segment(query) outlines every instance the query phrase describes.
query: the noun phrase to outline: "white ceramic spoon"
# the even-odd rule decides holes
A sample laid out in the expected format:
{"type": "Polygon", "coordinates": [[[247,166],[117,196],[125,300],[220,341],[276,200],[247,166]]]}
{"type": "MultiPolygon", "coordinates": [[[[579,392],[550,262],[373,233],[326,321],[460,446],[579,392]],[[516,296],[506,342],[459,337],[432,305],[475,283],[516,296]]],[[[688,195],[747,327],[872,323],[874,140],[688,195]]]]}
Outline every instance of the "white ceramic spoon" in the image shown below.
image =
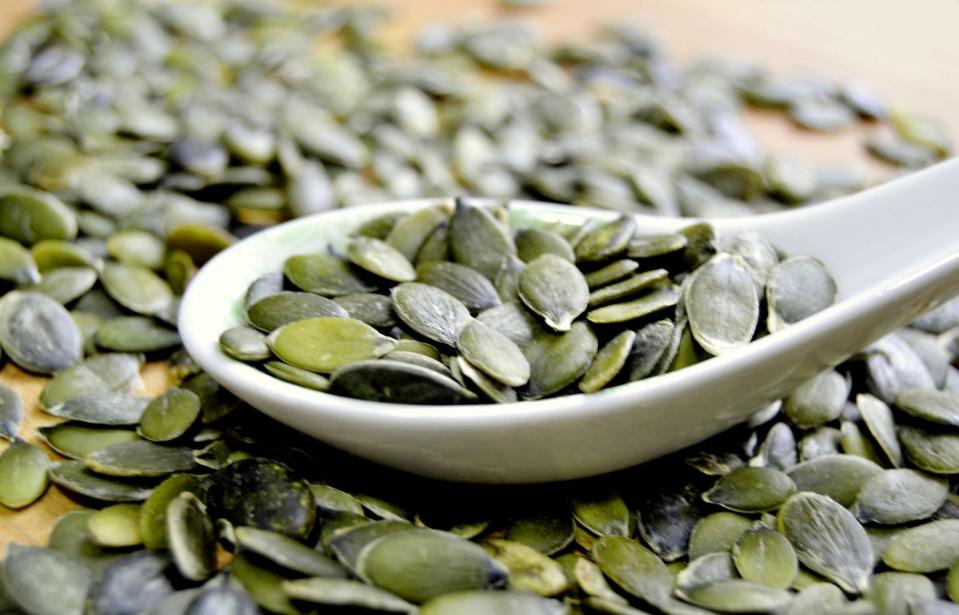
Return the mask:
{"type": "MultiPolygon", "coordinates": [[[[959,292],[959,158],[852,196],[783,213],[711,221],[722,235],[754,229],[788,252],[814,256],[824,261],[838,284],[841,299],[833,306],[793,326],[740,349],[678,371],[592,394],[499,405],[421,406],[368,402],[311,391],[279,380],[251,366],[227,358],[217,347],[220,332],[243,322],[242,297],[248,285],[263,273],[279,271],[288,256],[327,249],[328,244],[343,249],[346,234],[360,223],[387,212],[408,211],[436,204],[436,199],[402,202],[339,210],[285,223],[253,235],[215,257],[197,274],[182,303],[179,328],[186,348],[207,372],[241,398],[272,417],[345,450],[382,463],[432,477],[471,482],[534,482],[570,479],[616,470],[680,449],[732,426],[826,367],[835,365],[866,345],[959,292]]],[[[618,215],[608,211],[526,202],[510,202],[512,222],[519,227],[557,223],[578,224],[588,218],[610,219],[618,215]]],[[[689,219],[638,217],[639,232],[656,233],[676,230],[693,222],[689,219]]]]}

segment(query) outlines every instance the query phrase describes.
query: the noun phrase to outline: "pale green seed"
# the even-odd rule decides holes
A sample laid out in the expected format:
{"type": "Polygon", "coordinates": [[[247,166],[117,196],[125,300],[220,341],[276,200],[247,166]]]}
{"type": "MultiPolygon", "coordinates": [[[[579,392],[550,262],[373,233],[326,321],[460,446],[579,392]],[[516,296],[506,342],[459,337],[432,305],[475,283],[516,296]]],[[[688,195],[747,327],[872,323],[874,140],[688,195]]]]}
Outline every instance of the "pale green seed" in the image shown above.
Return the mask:
{"type": "Polygon", "coordinates": [[[206,512],[206,506],[191,492],[182,492],[168,503],[166,518],[166,533],[172,557],[178,571],[186,579],[193,581],[203,581],[211,575],[215,568],[215,540],[212,524],[206,512]]]}
{"type": "Polygon", "coordinates": [[[921,520],[930,517],[942,506],[948,495],[949,485],[946,480],[931,476],[909,469],[898,469],[881,472],[869,479],[860,490],[853,510],[862,522],[892,525],[921,520]]]}
{"type": "Polygon", "coordinates": [[[27,546],[11,543],[8,547],[2,570],[3,584],[16,604],[27,613],[69,615],[81,615],[84,611],[85,601],[92,585],[92,574],[86,566],[75,558],[64,553],[50,549],[27,546]]]}
{"type": "Polygon", "coordinates": [[[0,383],[0,438],[7,439],[13,441],[17,437],[24,414],[24,408],[23,403],[19,395],[12,388],[0,383]]]}
{"type": "Polygon", "coordinates": [[[96,512],[88,519],[88,533],[93,543],[103,547],[132,547],[142,544],[139,521],[141,506],[137,504],[114,504],[96,512]]]}
{"type": "Polygon", "coordinates": [[[789,588],[798,572],[798,558],[791,544],[782,534],[768,528],[758,528],[747,532],[741,536],[732,548],[732,555],[736,568],[743,579],[771,587],[782,589],[789,588]]]}
{"type": "Polygon", "coordinates": [[[564,259],[552,254],[546,254],[539,257],[528,265],[519,278],[519,297],[527,307],[543,318],[545,324],[555,331],[562,332],[569,331],[574,320],[586,310],[589,302],[589,289],[582,274],[576,266],[564,259]]]}
{"type": "Polygon", "coordinates": [[[516,234],[515,240],[518,257],[524,262],[529,263],[544,254],[553,254],[571,262],[575,262],[575,254],[568,241],[560,234],[544,229],[523,229],[516,234]]]}
{"type": "Polygon", "coordinates": [[[255,601],[259,606],[271,612],[292,615],[298,612],[283,589],[283,584],[287,579],[271,569],[254,562],[253,557],[241,552],[233,558],[230,568],[230,575],[237,580],[255,601]]]}
{"type": "Polygon", "coordinates": [[[741,515],[729,512],[719,512],[708,515],[698,522],[693,528],[690,535],[688,553],[691,560],[695,560],[707,554],[721,552],[730,552],[734,544],[752,525],[752,521],[741,515]]]}
{"type": "Polygon", "coordinates": [[[46,490],[49,483],[48,472],[51,462],[45,453],[39,448],[22,440],[18,440],[11,444],[0,456],[0,505],[13,509],[26,507],[41,497],[46,490]]]}
{"type": "Polygon", "coordinates": [[[192,469],[195,465],[192,449],[184,447],[168,447],[141,440],[110,445],[91,454],[86,459],[86,466],[99,474],[118,477],[150,477],[163,476],[192,469]]]}
{"type": "Polygon", "coordinates": [[[852,506],[863,486],[870,479],[882,472],[882,468],[868,459],[851,455],[824,455],[801,463],[789,470],[789,475],[795,483],[799,491],[808,491],[825,495],[844,506],[852,506]]]}
{"type": "Polygon", "coordinates": [[[14,291],[6,293],[0,300],[0,346],[13,362],[25,370],[47,374],[66,369],[82,358],[82,336],[79,329],[67,311],[53,299],[41,293],[14,291]]]}
{"type": "Polygon", "coordinates": [[[830,369],[822,372],[800,385],[786,398],[783,409],[789,421],[800,428],[812,428],[834,420],[839,417],[848,395],[848,387],[844,378],[836,371],[830,369]]]}
{"type": "Polygon", "coordinates": [[[221,349],[227,356],[241,361],[252,362],[265,360],[270,357],[270,350],[266,341],[266,336],[253,328],[240,326],[228,329],[222,333],[219,339],[219,345],[221,349]]]}
{"type": "Polygon", "coordinates": [[[898,428],[899,439],[907,458],[918,467],[929,472],[948,475],[959,474],[959,434],[935,432],[911,426],[903,425],[898,428]]]}
{"type": "Polygon", "coordinates": [[[943,519],[910,528],[894,536],[883,554],[883,562],[891,568],[906,572],[928,573],[949,568],[959,559],[959,519],[943,519]]]}
{"type": "Polygon", "coordinates": [[[496,403],[512,403],[518,401],[518,395],[515,390],[509,386],[491,378],[470,364],[467,360],[461,356],[456,358],[456,364],[460,372],[465,380],[472,383],[485,395],[496,403]]]}
{"type": "Polygon", "coordinates": [[[469,311],[460,301],[445,291],[425,284],[415,283],[405,283],[394,287],[391,292],[394,310],[401,321],[418,333],[431,340],[451,346],[455,345],[461,331],[470,320],[469,311]]]}
{"type": "Polygon", "coordinates": [[[26,245],[32,245],[42,240],[71,240],[76,237],[78,229],[76,216],[72,210],[51,194],[30,190],[6,192],[0,198],[0,235],[8,237],[26,245]]]}
{"type": "Polygon", "coordinates": [[[416,272],[411,262],[400,252],[388,244],[378,239],[358,235],[352,237],[347,247],[347,255],[353,264],[371,273],[387,280],[398,282],[410,282],[416,279],[416,272]]]}
{"type": "Polygon", "coordinates": [[[158,485],[152,492],[141,507],[139,522],[139,528],[144,546],[150,549],[159,549],[166,548],[169,544],[167,536],[167,517],[169,504],[182,492],[196,492],[200,486],[200,477],[192,474],[174,474],[158,485]]]}
{"type": "Polygon", "coordinates": [[[883,402],[870,394],[859,394],[856,398],[856,403],[864,423],[886,457],[894,467],[900,467],[903,462],[902,452],[896,432],[896,427],[891,409],[883,402]]]}
{"type": "Polygon", "coordinates": [[[322,373],[330,373],[351,363],[379,357],[391,350],[395,342],[364,323],[350,318],[320,317],[293,322],[278,329],[269,336],[268,343],[275,354],[284,361],[296,367],[322,373]]]}
{"type": "Polygon", "coordinates": [[[479,311],[488,309],[500,304],[500,299],[496,289],[488,279],[478,272],[464,265],[448,262],[430,262],[418,266],[416,270],[418,282],[433,286],[445,291],[460,301],[471,311],[479,311]]]}
{"type": "Polygon", "coordinates": [[[508,591],[499,592],[461,592],[443,595],[424,604],[419,611],[419,615],[474,615],[480,613],[494,613],[498,615],[569,615],[570,611],[568,606],[561,602],[522,592],[508,591]]]}
{"type": "Polygon", "coordinates": [[[627,302],[611,304],[591,310],[587,314],[587,319],[591,322],[601,324],[609,324],[625,322],[650,315],[675,306],[679,302],[681,295],[677,287],[669,287],[654,291],[637,299],[627,302]]]}
{"type": "Polygon", "coordinates": [[[591,550],[591,557],[603,571],[605,575],[611,579],[621,588],[637,598],[654,606],[663,604],[668,599],[673,583],[672,576],[665,564],[651,552],[637,542],[623,536],[604,536],[598,540],[591,550]]]}
{"type": "Polygon", "coordinates": [[[449,231],[449,244],[454,261],[472,268],[478,271],[489,279],[494,279],[506,257],[516,255],[516,248],[508,232],[487,208],[469,206],[462,201],[457,201],[456,208],[450,222],[449,231]]]}
{"type": "Polygon", "coordinates": [[[116,318],[105,322],[98,327],[94,337],[95,343],[101,348],[112,351],[121,352],[138,352],[147,353],[170,349],[180,344],[180,339],[177,332],[160,324],[153,319],[145,317],[132,316],[116,318]]]}
{"type": "Polygon", "coordinates": [[[251,527],[236,527],[235,533],[237,544],[244,549],[267,559],[284,568],[305,575],[316,577],[332,577],[345,578],[349,573],[346,568],[319,552],[293,539],[278,533],[251,527]]]}
{"type": "Polygon", "coordinates": [[[98,278],[97,271],[90,267],[83,266],[81,267],[62,267],[44,272],[41,279],[38,283],[22,287],[23,290],[42,293],[64,305],[70,304],[91,290],[96,283],[98,278]]]}
{"type": "Polygon", "coordinates": [[[636,294],[641,291],[660,286],[668,279],[668,271],[664,269],[656,269],[636,274],[617,282],[597,288],[590,293],[588,306],[593,307],[636,294]]]}
{"type": "Polygon", "coordinates": [[[910,615],[915,612],[912,608],[916,604],[929,600],[933,600],[937,597],[935,587],[929,579],[921,575],[896,572],[885,572],[872,576],[869,590],[865,595],[873,606],[877,615],[910,615]]]}
{"type": "Polygon", "coordinates": [[[900,392],[896,399],[897,407],[914,416],[929,422],[956,427],[959,427],[959,397],[948,391],[914,388],[909,388],[900,392]]]}
{"type": "Polygon", "coordinates": [[[518,346],[507,337],[493,328],[477,320],[473,320],[463,327],[457,341],[457,348],[471,364],[492,378],[507,385],[516,387],[526,384],[530,378],[530,365],[518,346]]]}
{"type": "Polygon", "coordinates": [[[560,594],[568,589],[569,584],[560,565],[553,560],[528,546],[508,540],[491,539],[483,543],[484,550],[507,569],[509,577],[509,585],[512,589],[529,592],[548,597],[560,594]]]}
{"type": "Polygon", "coordinates": [[[76,493],[99,500],[119,502],[136,502],[145,500],[151,493],[151,488],[138,482],[116,480],[112,478],[105,478],[86,469],[86,464],[82,461],[64,461],[53,463],[50,469],[50,479],[58,485],[76,493]]]}
{"type": "Polygon", "coordinates": [[[625,259],[620,259],[599,269],[584,274],[584,278],[591,289],[600,287],[620,280],[625,278],[638,269],[639,265],[636,261],[625,259]]]}
{"type": "Polygon", "coordinates": [[[140,419],[138,433],[146,439],[156,442],[164,442],[176,439],[182,436],[196,423],[201,410],[199,397],[193,391],[171,387],[148,404],[140,419]]]}
{"type": "Polygon", "coordinates": [[[611,382],[621,371],[632,353],[636,336],[635,332],[626,330],[620,333],[606,344],[595,356],[589,368],[583,376],[578,386],[583,393],[592,393],[601,389],[611,382]]]}
{"type": "Polygon", "coordinates": [[[281,361],[269,361],[264,364],[263,368],[272,375],[287,382],[318,391],[326,391],[330,385],[329,379],[321,375],[314,372],[290,365],[281,361]]]}
{"type": "Polygon", "coordinates": [[[776,509],[797,491],[796,484],[785,473],[771,468],[745,467],[736,470],[720,478],[714,486],[703,494],[703,499],[707,502],[715,504],[736,512],[761,512],[776,509]]]}
{"type": "Polygon", "coordinates": [[[678,234],[659,234],[657,235],[640,235],[633,237],[629,243],[627,253],[630,258],[651,258],[673,253],[682,250],[686,247],[688,240],[684,235],[678,234]]]}
{"type": "Polygon", "coordinates": [[[316,577],[283,582],[282,587],[289,597],[296,600],[333,607],[349,607],[372,610],[378,612],[412,614],[418,612],[415,606],[392,593],[355,581],[344,579],[316,577]]]}
{"type": "Polygon", "coordinates": [[[578,261],[595,262],[604,261],[617,256],[626,251],[636,229],[636,218],[624,215],[613,221],[600,225],[588,233],[575,245],[575,256],[578,261]]]}
{"type": "Polygon", "coordinates": [[[767,321],[767,327],[771,332],[775,332],[806,318],[830,306],[837,300],[837,285],[822,263],[813,257],[797,256],[786,259],[771,269],[767,282],[766,297],[769,310],[767,321]]]}
{"type": "Polygon", "coordinates": [[[325,253],[292,256],[284,262],[283,273],[292,284],[301,290],[329,297],[336,297],[351,294],[371,291],[374,287],[368,282],[345,260],[325,253]]]}
{"type": "Polygon", "coordinates": [[[525,349],[525,354],[530,366],[529,393],[534,396],[545,396],[559,391],[572,384],[588,370],[598,350],[598,341],[588,324],[576,321],[568,332],[560,334],[542,333],[536,336],[525,349]]]}
{"type": "Polygon", "coordinates": [[[83,459],[90,454],[112,444],[137,440],[139,436],[131,429],[96,426],[80,422],[66,421],[53,426],[39,428],[38,432],[40,436],[52,449],[68,458],[77,459],[83,459]]]}
{"type": "Polygon", "coordinates": [[[385,238],[386,243],[393,247],[411,262],[415,260],[423,245],[436,228],[449,220],[449,212],[445,206],[438,206],[424,208],[397,220],[385,238]]]}
{"type": "Polygon", "coordinates": [[[51,415],[97,425],[134,425],[139,422],[150,400],[124,393],[110,392],[103,392],[78,395],[45,410],[51,415]]]}
{"type": "Polygon", "coordinates": [[[742,347],[751,341],[757,325],[759,316],[759,295],[743,260],[735,256],[721,254],[714,257],[693,273],[684,290],[684,302],[690,330],[698,343],[709,353],[717,355],[742,347]]]}
{"type": "Polygon", "coordinates": [[[781,611],[788,606],[792,598],[788,591],[745,580],[732,579],[701,586],[690,591],[684,596],[688,601],[697,606],[722,613],[752,613],[763,612],[767,613],[781,611]]]}
{"type": "Polygon", "coordinates": [[[136,313],[144,315],[154,315],[162,312],[168,308],[173,300],[173,293],[168,284],[151,270],[141,266],[111,262],[107,262],[104,266],[101,276],[101,283],[111,298],[124,307],[136,313]]]}
{"type": "Polygon", "coordinates": [[[134,229],[116,232],[107,239],[106,246],[109,256],[121,263],[140,266],[155,270],[161,269],[165,263],[168,248],[163,240],[150,232],[134,229]]]}
{"type": "Polygon", "coordinates": [[[286,291],[261,298],[247,308],[247,318],[250,324],[264,332],[273,332],[286,325],[299,321],[315,318],[347,318],[348,314],[346,310],[330,299],[314,294],[302,292],[290,292],[286,291]]]}
{"type": "Polygon", "coordinates": [[[0,236],[0,279],[20,284],[31,284],[39,282],[41,278],[38,266],[30,252],[16,241],[0,236]]]}

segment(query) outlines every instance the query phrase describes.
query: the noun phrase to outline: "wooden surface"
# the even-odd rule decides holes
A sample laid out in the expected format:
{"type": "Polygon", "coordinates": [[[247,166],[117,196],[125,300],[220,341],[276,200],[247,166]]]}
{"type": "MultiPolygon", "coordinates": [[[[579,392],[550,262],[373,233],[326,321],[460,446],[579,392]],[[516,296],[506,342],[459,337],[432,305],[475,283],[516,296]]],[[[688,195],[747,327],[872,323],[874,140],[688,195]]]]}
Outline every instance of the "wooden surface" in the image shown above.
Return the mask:
{"type": "MultiPolygon", "coordinates": [[[[959,137],[959,46],[954,35],[959,20],[959,0],[946,0],[742,0],[554,0],[538,8],[506,11],[494,0],[398,0],[380,3],[394,12],[388,35],[397,46],[407,45],[415,32],[426,24],[489,20],[503,16],[536,25],[548,40],[589,37],[603,23],[634,21],[657,33],[670,56],[685,62],[709,53],[756,59],[777,75],[824,75],[861,82],[876,90],[895,108],[927,112],[943,120],[958,143],[959,137]]],[[[863,128],[830,135],[811,135],[795,129],[780,113],[750,113],[749,121],[762,142],[772,151],[791,152],[809,160],[825,163],[855,164],[874,174],[886,170],[862,154],[863,128]]],[[[9,542],[44,544],[55,518],[78,505],[52,486],[40,502],[22,511],[0,510],[0,557],[9,542]]],[[[0,372],[0,382],[13,386],[28,404],[29,412],[22,434],[36,443],[35,428],[56,421],[38,410],[35,403],[44,381],[26,374],[7,364],[0,372]]],[[[0,36],[29,12],[30,0],[1,0],[0,36]]],[[[164,387],[164,372],[156,365],[144,369],[144,394],[154,394],[164,387]]]]}

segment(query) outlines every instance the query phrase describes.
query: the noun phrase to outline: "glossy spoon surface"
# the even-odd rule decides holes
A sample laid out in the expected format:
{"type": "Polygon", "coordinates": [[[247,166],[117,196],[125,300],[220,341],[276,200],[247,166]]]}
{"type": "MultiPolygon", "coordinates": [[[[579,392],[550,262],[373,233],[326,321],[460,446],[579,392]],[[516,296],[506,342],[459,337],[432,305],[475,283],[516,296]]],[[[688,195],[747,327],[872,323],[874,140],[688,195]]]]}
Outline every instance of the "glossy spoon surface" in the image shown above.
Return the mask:
{"type": "MultiPolygon", "coordinates": [[[[835,305],[792,326],[739,349],[677,371],[591,394],[497,405],[422,406],[369,402],[312,391],[277,379],[249,365],[227,358],[217,346],[221,331],[244,323],[242,297],[249,284],[262,274],[279,271],[288,256],[344,247],[347,234],[362,222],[389,212],[407,212],[438,203],[436,199],[399,202],[337,210],[284,223],[256,234],[216,256],[197,274],[182,302],[179,328],[186,349],[208,373],[245,401],[269,415],[337,447],[381,463],[431,477],[468,482],[521,483],[572,479],[621,469],[691,445],[741,421],[818,372],[838,362],[959,292],[959,158],[842,199],[786,212],[739,218],[708,220],[722,236],[754,229],[787,253],[814,256],[824,262],[837,282],[840,297],[835,305]]],[[[616,212],[512,200],[508,208],[513,229],[559,224],[579,225],[589,218],[614,219],[616,212]]],[[[638,216],[638,233],[672,232],[693,223],[693,219],[638,216]]]]}

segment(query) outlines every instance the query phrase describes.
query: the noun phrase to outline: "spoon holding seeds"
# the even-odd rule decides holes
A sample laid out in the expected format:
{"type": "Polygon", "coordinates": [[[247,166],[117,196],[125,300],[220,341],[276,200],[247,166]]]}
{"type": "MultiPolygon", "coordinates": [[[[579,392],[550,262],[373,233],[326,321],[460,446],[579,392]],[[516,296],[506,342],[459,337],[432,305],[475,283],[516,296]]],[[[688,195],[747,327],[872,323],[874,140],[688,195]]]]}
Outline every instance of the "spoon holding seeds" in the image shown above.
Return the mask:
{"type": "Polygon", "coordinates": [[[409,231],[397,242],[378,226],[383,219],[451,205],[431,200],[410,201],[333,211],[267,229],[220,253],[199,272],[183,300],[179,329],[186,347],[204,369],[240,397],[275,418],[356,454],[424,475],[473,482],[533,482],[568,479],[616,470],[682,448],[731,426],[818,373],[959,291],[959,219],[947,208],[959,185],[959,161],[954,160],[865,192],[801,210],[699,224],[697,220],[621,216],[613,212],[518,201],[498,210],[494,204],[469,201],[470,213],[453,217],[444,228],[447,258],[493,280],[497,292],[518,295],[520,320],[528,316],[544,327],[539,346],[509,337],[517,331],[469,324],[490,321],[482,310],[468,310],[454,294],[468,295],[455,285],[436,291],[442,280],[465,278],[432,268],[424,285],[422,272],[410,282],[410,270],[389,268],[406,257],[391,245],[409,246],[409,231]],[[379,275],[370,288],[362,276],[350,282],[357,289],[389,288],[399,324],[392,337],[361,321],[383,307],[375,292],[348,295],[353,334],[311,337],[339,317],[325,304],[315,309],[316,326],[297,325],[303,335],[280,327],[268,334],[267,345],[283,359],[283,338],[307,340],[326,353],[325,340],[349,340],[347,351],[365,359],[316,375],[296,345],[284,381],[268,372],[230,358],[221,350],[220,333],[247,323],[244,295],[255,280],[284,269],[288,280],[311,277],[290,265],[290,257],[320,253],[336,255],[379,275]],[[634,370],[665,374],[603,389],[602,366],[622,374],[627,364],[634,370]],[[684,271],[664,281],[653,265],[661,262],[664,249],[685,260],[684,271]],[[641,351],[658,338],[673,347],[671,359],[659,369],[641,351]],[[424,404],[393,404],[395,391],[429,391],[424,404]],[[457,360],[444,363],[414,351],[426,347],[457,360]],[[372,220],[382,238],[354,240],[372,220]],[[517,365],[521,373],[498,374],[502,365],[517,365]],[[685,238],[685,248],[670,247],[677,233],[685,238]],[[557,249],[556,235],[575,248],[557,249]],[[528,378],[517,345],[531,366],[528,378]],[[557,294],[549,279],[567,290],[557,294]],[[530,229],[520,240],[510,234],[530,229]]]}

